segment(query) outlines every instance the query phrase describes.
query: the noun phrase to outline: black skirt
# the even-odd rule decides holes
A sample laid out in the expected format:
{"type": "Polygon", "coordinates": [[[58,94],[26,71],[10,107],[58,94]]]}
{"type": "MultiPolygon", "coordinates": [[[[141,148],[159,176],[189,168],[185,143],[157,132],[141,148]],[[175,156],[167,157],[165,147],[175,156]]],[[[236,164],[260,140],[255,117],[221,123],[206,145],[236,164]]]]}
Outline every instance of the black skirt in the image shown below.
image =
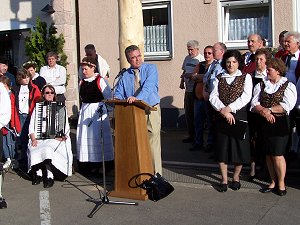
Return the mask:
{"type": "MultiPolygon", "coordinates": [[[[216,116],[214,147],[216,159],[219,163],[220,162],[239,164],[245,164],[250,162],[250,149],[249,134],[249,130],[248,125],[239,127],[242,135],[239,137],[230,132],[226,133],[223,128],[228,125],[226,120],[219,115],[216,116]]],[[[236,115],[235,116],[235,121],[242,120],[247,120],[246,116],[242,118],[236,115]]]]}
{"type": "Polygon", "coordinates": [[[282,117],[277,117],[275,118],[275,122],[274,124],[270,124],[265,118],[261,117],[260,121],[260,125],[259,134],[263,140],[260,144],[260,149],[264,150],[265,154],[268,155],[276,156],[280,156],[284,155],[287,148],[289,137],[289,129],[290,125],[288,116],[280,116],[282,117]]]}

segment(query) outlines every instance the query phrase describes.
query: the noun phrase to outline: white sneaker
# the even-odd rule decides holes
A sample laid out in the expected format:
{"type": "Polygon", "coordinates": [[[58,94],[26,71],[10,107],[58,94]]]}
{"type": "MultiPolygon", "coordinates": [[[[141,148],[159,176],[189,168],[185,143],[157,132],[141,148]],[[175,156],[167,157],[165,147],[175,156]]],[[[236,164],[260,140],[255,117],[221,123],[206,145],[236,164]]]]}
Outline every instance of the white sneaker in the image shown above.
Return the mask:
{"type": "Polygon", "coordinates": [[[11,160],[7,160],[3,165],[3,169],[8,169],[11,165],[11,160]]]}

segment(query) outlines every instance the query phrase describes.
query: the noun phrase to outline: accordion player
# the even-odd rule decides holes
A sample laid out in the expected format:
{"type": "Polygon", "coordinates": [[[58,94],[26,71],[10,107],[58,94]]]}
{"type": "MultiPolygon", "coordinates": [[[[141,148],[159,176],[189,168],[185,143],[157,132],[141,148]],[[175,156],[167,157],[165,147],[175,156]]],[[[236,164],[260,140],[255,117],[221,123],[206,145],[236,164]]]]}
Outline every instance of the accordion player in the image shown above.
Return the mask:
{"type": "Polygon", "coordinates": [[[46,101],[42,102],[36,103],[35,116],[35,121],[36,139],[40,140],[41,139],[50,139],[63,137],[65,136],[66,114],[66,108],[63,102],[53,102],[46,101]]]}

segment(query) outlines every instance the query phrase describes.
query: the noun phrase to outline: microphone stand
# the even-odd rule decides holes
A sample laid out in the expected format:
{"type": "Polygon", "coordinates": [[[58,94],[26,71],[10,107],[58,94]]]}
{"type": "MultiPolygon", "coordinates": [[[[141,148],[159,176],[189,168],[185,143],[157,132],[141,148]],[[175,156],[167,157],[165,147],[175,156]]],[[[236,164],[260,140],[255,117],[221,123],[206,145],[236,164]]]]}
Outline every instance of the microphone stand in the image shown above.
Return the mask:
{"type": "Polygon", "coordinates": [[[126,70],[126,68],[123,68],[114,79],[113,84],[111,90],[112,91],[112,95],[114,95],[114,91],[118,84],[120,80],[120,79],[117,78],[119,78],[123,76],[123,75],[126,70]],[[115,85],[116,78],[117,79],[119,80],[118,81],[115,85]]]}
{"type": "Polygon", "coordinates": [[[95,199],[91,197],[85,200],[95,203],[95,205],[94,207],[88,216],[90,218],[92,218],[95,213],[105,204],[112,204],[131,205],[138,205],[138,203],[132,202],[114,201],[110,201],[108,197],[106,186],[106,181],[105,166],[104,147],[103,127],[103,117],[102,119],[103,113],[103,105],[100,105],[97,111],[99,114],[100,119],[101,123],[100,128],[100,136],[102,151],[102,160],[103,180],[103,194],[100,190],[100,193],[99,191],[100,197],[99,199],[95,199]]]}

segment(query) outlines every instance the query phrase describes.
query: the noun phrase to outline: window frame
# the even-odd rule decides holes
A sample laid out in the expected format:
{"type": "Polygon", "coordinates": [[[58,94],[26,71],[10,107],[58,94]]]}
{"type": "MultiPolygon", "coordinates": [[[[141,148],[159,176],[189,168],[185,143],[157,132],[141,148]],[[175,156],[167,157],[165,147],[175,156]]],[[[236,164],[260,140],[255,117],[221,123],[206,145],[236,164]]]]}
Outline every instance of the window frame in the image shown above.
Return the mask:
{"type": "Polygon", "coordinates": [[[219,24],[221,28],[220,30],[219,28],[219,36],[221,37],[221,41],[230,49],[247,49],[247,39],[243,40],[228,40],[229,24],[229,9],[238,8],[250,8],[254,6],[257,7],[261,5],[270,7],[269,8],[268,15],[269,19],[268,38],[267,40],[266,38],[266,46],[268,47],[272,47],[274,42],[273,36],[274,37],[273,31],[274,29],[274,22],[273,24],[274,19],[272,13],[274,11],[273,4],[273,0],[246,0],[248,1],[240,0],[232,0],[234,1],[226,0],[219,0],[219,24]]]}
{"type": "MultiPolygon", "coordinates": [[[[142,10],[147,9],[167,8],[168,10],[168,51],[147,52],[145,50],[145,46],[144,49],[144,57],[145,61],[162,60],[171,60],[173,57],[173,51],[174,53],[173,44],[173,18],[172,1],[170,0],[142,0],[142,10]]],[[[145,36],[144,38],[144,46],[145,44],[145,36]]]]}

